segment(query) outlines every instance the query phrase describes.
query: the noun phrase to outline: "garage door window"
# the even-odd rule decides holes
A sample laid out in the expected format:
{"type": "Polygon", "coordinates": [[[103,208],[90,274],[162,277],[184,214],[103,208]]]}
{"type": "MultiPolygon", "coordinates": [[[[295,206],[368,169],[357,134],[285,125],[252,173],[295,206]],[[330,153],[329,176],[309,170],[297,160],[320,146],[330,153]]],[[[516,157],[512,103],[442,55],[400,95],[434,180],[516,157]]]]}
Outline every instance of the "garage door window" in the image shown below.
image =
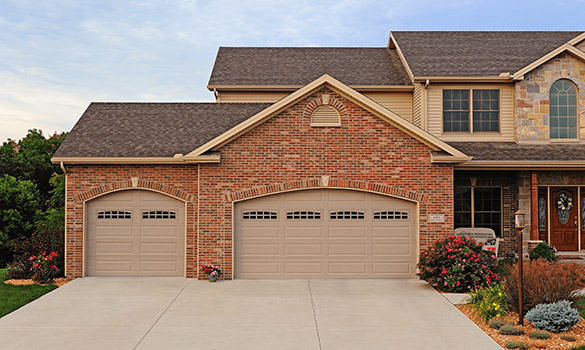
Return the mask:
{"type": "Polygon", "coordinates": [[[320,212],[310,211],[295,211],[291,212],[287,212],[287,219],[290,220],[304,220],[317,219],[321,219],[321,214],[320,212]]]}
{"type": "Polygon", "coordinates": [[[364,212],[352,211],[338,211],[334,212],[330,212],[330,219],[340,219],[353,220],[358,219],[360,220],[365,218],[365,216],[364,212]]]}
{"type": "Polygon", "coordinates": [[[132,212],[128,211],[106,210],[108,211],[99,211],[97,214],[98,219],[131,219],[131,213],[132,212]]]}
{"type": "Polygon", "coordinates": [[[375,212],[374,215],[374,219],[377,220],[407,220],[408,218],[408,213],[406,212],[394,211],[383,211],[379,212],[375,212]]]}
{"type": "Polygon", "coordinates": [[[142,218],[145,219],[176,219],[176,212],[174,211],[145,211],[143,212],[142,213],[142,218]]]}
{"type": "Polygon", "coordinates": [[[246,212],[243,212],[242,217],[245,220],[276,220],[277,218],[277,212],[265,211],[250,211],[246,212]]]}

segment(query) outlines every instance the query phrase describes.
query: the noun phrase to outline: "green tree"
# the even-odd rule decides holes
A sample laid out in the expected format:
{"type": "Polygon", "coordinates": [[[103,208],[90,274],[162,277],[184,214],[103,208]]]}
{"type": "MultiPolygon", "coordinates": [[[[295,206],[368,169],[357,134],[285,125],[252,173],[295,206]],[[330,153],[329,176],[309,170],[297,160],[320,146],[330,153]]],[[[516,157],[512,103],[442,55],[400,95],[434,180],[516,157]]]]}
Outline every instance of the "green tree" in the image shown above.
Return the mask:
{"type": "Polygon", "coordinates": [[[50,160],[56,150],[66,137],[66,133],[55,134],[47,138],[43,135],[41,130],[31,129],[25,137],[18,142],[8,139],[0,148],[0,176],[5,175],[10,175],[21,180],[29,180],[36,184],[40,196],[39,205],[39,209],[45,210],[53,204],[50,200],[52,196],[50,192],[52,188],[50,181],[51,177],[55,174],[63,174],[58,164],[52,164],[50,160]]]}
{"type": "Polygon", "coordinates": [[[40,215],[39,206],[39,192],[36,186],[32,181],[26,180],[21,180],[9,175],[4,175],[0,180],[0,266],[3,266],[12,259],[12,251],[11,244],[16,237],[23,236],[28,237],[33,231],[36,222],[40,215]]]}

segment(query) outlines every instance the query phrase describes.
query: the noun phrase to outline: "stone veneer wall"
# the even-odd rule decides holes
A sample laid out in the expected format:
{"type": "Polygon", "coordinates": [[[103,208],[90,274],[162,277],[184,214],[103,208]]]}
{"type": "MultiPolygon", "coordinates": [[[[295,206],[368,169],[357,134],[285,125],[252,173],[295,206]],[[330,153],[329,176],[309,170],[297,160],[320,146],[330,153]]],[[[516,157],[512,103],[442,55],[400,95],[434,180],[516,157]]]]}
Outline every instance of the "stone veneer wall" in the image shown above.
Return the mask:
{"type": "Polygon", "coordinates": [[[573,82],[578,87],[579,101],[578,112],[579,118],[580,138],[585,139],[585,62],[567,53],[563,53],[525,75],[524,80],[516,83],[516,99],[515,103],[516,113],[516,141],[521,142],[548,141],[550,136],[549,121],[549,91],[553,83],[560,79],[567,79],[573,82]]]}
{"type": "MultiPolygon", "coordinates": [[[[581,171],[538,171],[538,186],[566,186],[577,187],[585,185],[585,172],[581,171]]],[[[518,198],[519,206],[526,215],[527,226],[524,231],[524,238],[526,242],[530,239],[530,217],[531,211],[530,190],[531,172],[527,171],[520,171],[518,174],[518,198]]],[[[581,231],[581,249],[585,249],[585,231],[581,231]]]]}

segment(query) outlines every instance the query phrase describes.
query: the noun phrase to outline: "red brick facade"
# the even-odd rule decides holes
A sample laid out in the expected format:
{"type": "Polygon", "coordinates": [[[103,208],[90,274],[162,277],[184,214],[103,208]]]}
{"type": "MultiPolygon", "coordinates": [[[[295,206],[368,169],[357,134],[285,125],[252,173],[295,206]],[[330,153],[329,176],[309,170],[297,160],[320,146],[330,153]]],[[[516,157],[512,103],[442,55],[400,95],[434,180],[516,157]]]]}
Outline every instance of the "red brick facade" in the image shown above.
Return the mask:
{"type": "Polygon", "coordinates": [[[413,200],[419,203],[419,230],[420,250],[425,249],[431,241],[451,233],[453,225],[453,165],[431,164],[429,147],[347,99],[328,89],[324,88],[220,148],[222,160],[220,164],[137,166],[124,165],[108,166],[68,166],[67,201],[67,274],[72,277],[81,277],[83,201],[114,190],[131,187],[130,177],[140,177],[139,187],[153,189],[170,194],[187,202],[187,277],[195,277],[199,266],[208,263],[220,264],[224,269],[224,278],[232,279],[232,213],[234,202],[286,190],[322,187],[346,188],[375,192],[413,200]],[[330,94],[330,104],[340,107],[341,127],[310,127],[310,111],[320,104],[322,93],[330,94]],[[444,214],[445,223],[427,223],[427,214],[444,214]],[[324,176],[330,179],[328,183],[322,181],[324,176]]]}

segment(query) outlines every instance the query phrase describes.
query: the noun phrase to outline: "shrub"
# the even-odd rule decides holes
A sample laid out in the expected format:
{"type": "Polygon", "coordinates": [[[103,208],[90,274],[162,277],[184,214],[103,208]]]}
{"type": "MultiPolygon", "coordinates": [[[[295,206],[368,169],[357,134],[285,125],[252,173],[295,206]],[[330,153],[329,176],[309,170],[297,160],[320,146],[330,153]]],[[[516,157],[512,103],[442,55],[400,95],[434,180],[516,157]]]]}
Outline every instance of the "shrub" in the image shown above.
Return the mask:
{"type": "Polygon", "coordinates": [[[453,236],[447,238],[438,240],[422,254],[418,265],[420,278],[443,291],[450,292],[468,292],[480,287],[485,287],[500,280],[499,274],[496,271],[496,260],[493,254],[482,250],[482,245],[477,243],[474,239],[465,237],[453,236]]]}
{"type": "MultiPolygon", "coordinates": [[[[530,310],[538,304],[554,303],[563,300],[573,301],[577,296],[574,291],[585,288],[585,266],[572,263],[549,262],[543,259],[524,262],[524,310],[530,310]]],[[[518,308],[518,265],[516,265],[504,280],[505,288],[510,301],[510,306],[513,310],[518,308]]]]}
{"type": "Polygon", "coordinates": [[[573,342],[576,341],[576,337],[571,335],[569,335],[563,334],[565,335],[561,335],[560,339],[564,340],[565,341],[573,342]]]}
{"type": "Polygon", "coordinates": [[[498,284],[492,284],[491,286],[479,288],[471,293],[469,304],[473,306],[476,311],[486,321],[494,317],[500,317],[506,315],[508,311],[508,306],[509,302],[505,291],[502,285],[498,284]]]}
{"type": "Polygon", "coordinates": [[[525,333],[524,328],[520,326],[516,326],[511,324],[505,324],[507,325],[503,325],[499,330],[499,333],[503,335],[521,335],[525,333]]]}
{"type": "Polygon", "coordinates": [[[529,347],[526,343],[519,341],[508,341],[510,342],[506,343],[506,348],[509,349],[529,349],[529,347]]]}
{"type": "Polygon", "coordinates": [[[32,273],[32,280],[40,284],[47,284],[52,283],[54,279],[58,274],[59,271],[57,267],[54,263],[54,259],[58,256],[54,251],[49,254],[45,252],[36,256],[29,257],[29,260],[32,261],[33,265],[31,269],[32,273]]]}
{"type": "Polygon", "coordinates": [[[500,318],[494,318],[489,321],[489,326],[494,329],[498,330],[503,326],[509,324],[510,324],[510,322],[500,318]]]}
{"type": "Polygon", "coordinates": [[[543,259],[545,259],[549,261],[553,261],[557,260],[557,259],[556,253],[555,255],[556,249],[547,243],[545,242],[541,242],[531,251],[530,252],[529,256],[530,260],[543,259]]]}
{"type": "Polygon", "coordinates": [[[550,333],[543,331],[536,330],[529,333],[529,337],[533,339],[549,339],[550,337],[550,333]]]}
{"type": "Polygon", "coordinates": [[[7,277],[10,279],[26,279],[31,278],[33,274],[31,268],[33,264],[29,259],[32,256],[37,255],[42,251],[56,252],[58,256],[53,258],[53,263],[59,271],[63,271],[64,263],[64,234],[63,227],[58,227],[51,229],[41,223],[30,237],[21,237],[15,240],[12,245],[13,249],[16,253],[16,257],[8,267],[9,268],[7,277]]]}
{"type": "Polygon", "coordinates": [[[577,310],[571,307],[571,302],[564,300],[555,303],[547,304],[539,304],[535,307],[526,313],[526,319],[536,326],[537,328],[544,329],[548,331],[558,333],[566,331],[574,325],[578,323],[579,319],[579,314],[577,310]]]}
{"type": "Polygon", "coordinates": [[[506,258],[498,259],[497,262],[497,269],[498,273],[502,276],[505,276],[509,274],[512,268],[517,262],[517,258],[513,257],[504,257],[506,258]]]}

